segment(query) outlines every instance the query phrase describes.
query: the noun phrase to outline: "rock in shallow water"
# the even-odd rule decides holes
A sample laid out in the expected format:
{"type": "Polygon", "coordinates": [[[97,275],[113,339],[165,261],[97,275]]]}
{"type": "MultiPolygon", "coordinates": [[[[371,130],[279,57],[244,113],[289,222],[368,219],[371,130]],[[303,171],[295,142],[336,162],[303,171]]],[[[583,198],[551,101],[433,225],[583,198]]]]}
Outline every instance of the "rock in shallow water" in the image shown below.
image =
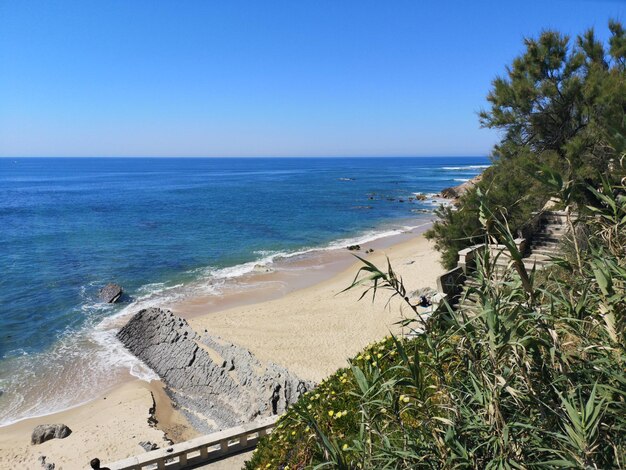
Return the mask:
{"type": "Polygon", "coordinates": [[[118,301],[123,293],[122,287],[114,283],[110,283],[105,286],[99,291],[99,297],[103,302],[110,303],[114,303],[118,301]]]}
{"type": "Polygon", "coordinates": [[[151,308],[139,312],[118,332],[118,338],[126,347],[155,371],[166,382],[168,394],[177,402],[183,412],[200,432],[210,432],[249,422],[260,416],[268,416],[281,413],[314,385],[297,377],[284,368],[272,363],[263,364],[248,350],[207,334],[198,335],[186,321],[167,310],[151,308]]]}
{"type": "Polygon", "coordinates": [[[54,424],[50,425],[40,425],[36,426],[32,433],[31,440],[31,444],[36,445],[55,438],[61,439],[65,438],[71,434],[72,432],[70,428],[63,424],[54,424]]]}

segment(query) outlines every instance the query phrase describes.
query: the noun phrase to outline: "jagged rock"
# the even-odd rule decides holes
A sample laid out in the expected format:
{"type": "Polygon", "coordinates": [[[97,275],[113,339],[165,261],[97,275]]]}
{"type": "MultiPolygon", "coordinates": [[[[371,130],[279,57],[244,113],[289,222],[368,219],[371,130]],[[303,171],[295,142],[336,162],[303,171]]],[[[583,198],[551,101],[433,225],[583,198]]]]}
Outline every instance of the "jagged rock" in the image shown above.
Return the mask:
{"type": "Polygon", "coordinates": [[[414,197],[415,200],[423,201],[427,199],[427,196],[425,194],[419,193],[420,194],[415,194],[414,197]]]}
{"type": "Polygon", "coordinates": [[[351,245],[346,248],[350,251],[359,251],[361,249],[360,245],[356,244],[358,245],[351,245]]]}
{"type": "Polygon", "coordinates": [[[442,198],[452,199],[456,199],[460,197],[480,182],[482,178],[482,173],[469,180],[460,184],[460,185],[443,189],[440,194],[442,198]]]}
{"type": "Polygon", "coordinates": [[[301,380],[282,367],[272,363],[263,364],[248,350],[204,333],[200,336],[186,322],[169,311],[155,308],[139,311],[118,333],[118,338],[126,347],[155,371],[165,382],[168,392],[194,425],[202,432],[209,432],[249,422],[260,416],[268,416],[281,413],[307,390],[311,388],[313,384],[301,380]]]}
{"type": "Polygon", "coordinates": [[[114,303],[119,300],[119,299],[123,293],[122,287],[114,283],[110,283],[105,286],[99,291],[99,297],[103,302],[110,303],[114,303]]]}
{"type": "Polygon", "coordinates": [[[142,441],[140,442],[139,443],[140,448],[141,447],[147,452],[158,449],[159,448],[157,444],[149,441],[142,441]]]}
{"type": "Polygon", "coordinates": [[[71,434],[71,429],[63,424],[53,424],[51,425],[40,425],[36,426],[32,433],[31,440],[31,444],[36,445],[55,438],[61,439],[65,438],[71,434]]]}

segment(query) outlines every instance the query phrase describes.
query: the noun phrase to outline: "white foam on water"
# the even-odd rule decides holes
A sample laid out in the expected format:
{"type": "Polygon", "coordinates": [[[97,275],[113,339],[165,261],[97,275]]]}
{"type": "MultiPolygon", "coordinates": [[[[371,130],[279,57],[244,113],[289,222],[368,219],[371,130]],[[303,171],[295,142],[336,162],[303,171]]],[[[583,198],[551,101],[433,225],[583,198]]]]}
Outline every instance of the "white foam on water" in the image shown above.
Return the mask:
{"type": "Polygon", "coordinates": [[[116,337],[117,329],[104,330],[102,329],[96,329],[91,332],[91,337],[100,347],[97,351],[98,362],[106,368],[117,368],[127,370],[136,378],[149,382],[153,380],[159,380],[159,376],[149,367],[126,349],[116,337]]]}
{"type": "Polygon", "coordinates": [[[453,181],[462,182],[466,182],[471,180],[468,178],[454,178],[453,181]]]}
{"type": "Polygon", "coordinates": [[[475,170],[479,170],[488,168],[492,165],[465,165],[463,166],[454,166],[452,167],[448,166],[440,168],[443,170],[450,171],[454,171],[475,170]]]}
{"type": "Polygon", "coordinates": [[[88,318],[85,325],[78,330],[68,331],[58,339],[50,350],[40,353],[12,358],[10,368],[0,374],[0,386],[5,392],[0,399],[0,427],[25,419],[49,414],[69,409],[90,401],[109,387],[118,383],[128,374],[148,382],[159,378],[157,374],[127,350],[115,336],[126,320],[142,309],[170,304],[195,295],[220,294],[222,286],[227,282],[253,272],[257,265],[271,266],[280,260],[304,256],[312,253],[343,249],[350,245],[367,243],[383,238],[408,232],[430,224],[430,219],[418,219],[420,223],[364,232],[357,236],[335,240],[323,246],[290,251],[260,250],[254,253],[259,257],[252,261],[233,266],[217,268],[209,266],[195,269],[184,274],[195,280],[185,283],[171,284],[160,282],[146,284],[135,290],[133,301],[123,306],[98,302],[93,296],[100,282],[92,282],[81,289],[81,296],[85,301],[79,310],[88,318]]]}

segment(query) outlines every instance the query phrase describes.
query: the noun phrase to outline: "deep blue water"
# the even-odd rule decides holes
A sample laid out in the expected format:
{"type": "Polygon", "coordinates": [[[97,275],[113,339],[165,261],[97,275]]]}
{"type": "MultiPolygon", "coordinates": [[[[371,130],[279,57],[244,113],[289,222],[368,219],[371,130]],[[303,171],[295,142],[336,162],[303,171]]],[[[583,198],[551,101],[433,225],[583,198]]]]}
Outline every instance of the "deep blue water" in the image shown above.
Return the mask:
{"type": "Polygon", "coordinates": [[[70,333],[115,312],[115,308],[94,309],[98,287],[111,280],[122,284],[131,297],[145,293],[147,285],[191,281],[199,274],[259,259],[269,252],[290,252],[322,245],[393,225],[397,221],[420,217],[419,209],[433,209],[433,202],[408,202],[413,193],[434,193],[475,175],[488,163],[488,158],[431,158],[268,158],[240,159],[100,158],[0,159],[0,356],[0,387],[12,378],[2,364],[13,357],[33,355],[49,349],[70,333]]]}

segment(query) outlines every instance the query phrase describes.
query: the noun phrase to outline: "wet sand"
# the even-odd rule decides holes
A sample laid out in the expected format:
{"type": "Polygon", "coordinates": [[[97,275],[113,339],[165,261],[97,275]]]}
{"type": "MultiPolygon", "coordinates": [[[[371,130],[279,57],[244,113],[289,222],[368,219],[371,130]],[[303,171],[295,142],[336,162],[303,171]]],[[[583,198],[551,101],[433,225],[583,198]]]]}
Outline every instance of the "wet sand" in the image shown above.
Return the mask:
{"type": "MultiPolygon", "coordinates": [[[[193,328],[199,331],[206,331],[249,349],[262,361],[272,361],[284,366],[303,378],[318,381],[346,364],[346,360],[368,344],[392,332],[397,333],[401,330],[395,323],[412,312],[396,298],[386,305],[392,292],[379,291],[375,303],[370,296],[358,301],[364,287],[359,287],[342,293],[352,282],[361,264],[348,255],[349,266],[330,278],[316,284],[261,303],[243,304],[225,310],[213,300],[205,302],[200,298],[171,305],[172,310],[187,319],[193,328]]],[[[421,236],[414,236],[384,249],[375,249],[374,253],[364,254],[371,245],[364,245],[358,254],[382,268],[386,267],[388,256],[395,271],[401,275],[409,292],[426,287],[436,288],[436,277],[444,271],[439,262],[439,256],[431,243],[421,236]]]]}
{"type": "MultiPolygon", "coordinates": [[[[408,313],[396,299],[386,306],[390,292],[379,292],[374,303],[369,296],[357,303],[361,288],[340,294],[352,281],[360,265],[348,250],[336,250],[317,253],[279,263],[277,272],[256,272],[239,279],[219,296],[200,296],[165,306],[188,319],[193,328],[202,331],[206,330],[236,344],[249,348],[260,360],[277,362],[304,378],[318,381],[346,364],[346,360],[369,343],[400,329],[395,323],[408,313]]],[[[37,458],[42,454],[59,469],[87,468],[90,458],[98,457],[105,463],[142,453],[139,441],[151,441],[163,446],[165,434],[176,443],[195,436],[182,416],[172,407],[158,380],[151,383],[129,378],[128,382],[87,404],[48,416],[26,420],[0,428],[0,468],[41,468],[37,458]],[[73,434],[64,440],[55,439],[37,446],[30,445],[30,435],[36,424],[64,423],[72,429],[73,434]],[[156,401],[156,428],[149,423],[150,411],[156,401]]],[[[408,291],[435,286],[436,276],[443,272],[432,244],[419,235],[422,229],[362,244],[358,254],[384,268],[388,256],[394,268],[404,279],[408,291]],[[367,249],[374,249],[373,253],[365,254],[367,249]]]]}

